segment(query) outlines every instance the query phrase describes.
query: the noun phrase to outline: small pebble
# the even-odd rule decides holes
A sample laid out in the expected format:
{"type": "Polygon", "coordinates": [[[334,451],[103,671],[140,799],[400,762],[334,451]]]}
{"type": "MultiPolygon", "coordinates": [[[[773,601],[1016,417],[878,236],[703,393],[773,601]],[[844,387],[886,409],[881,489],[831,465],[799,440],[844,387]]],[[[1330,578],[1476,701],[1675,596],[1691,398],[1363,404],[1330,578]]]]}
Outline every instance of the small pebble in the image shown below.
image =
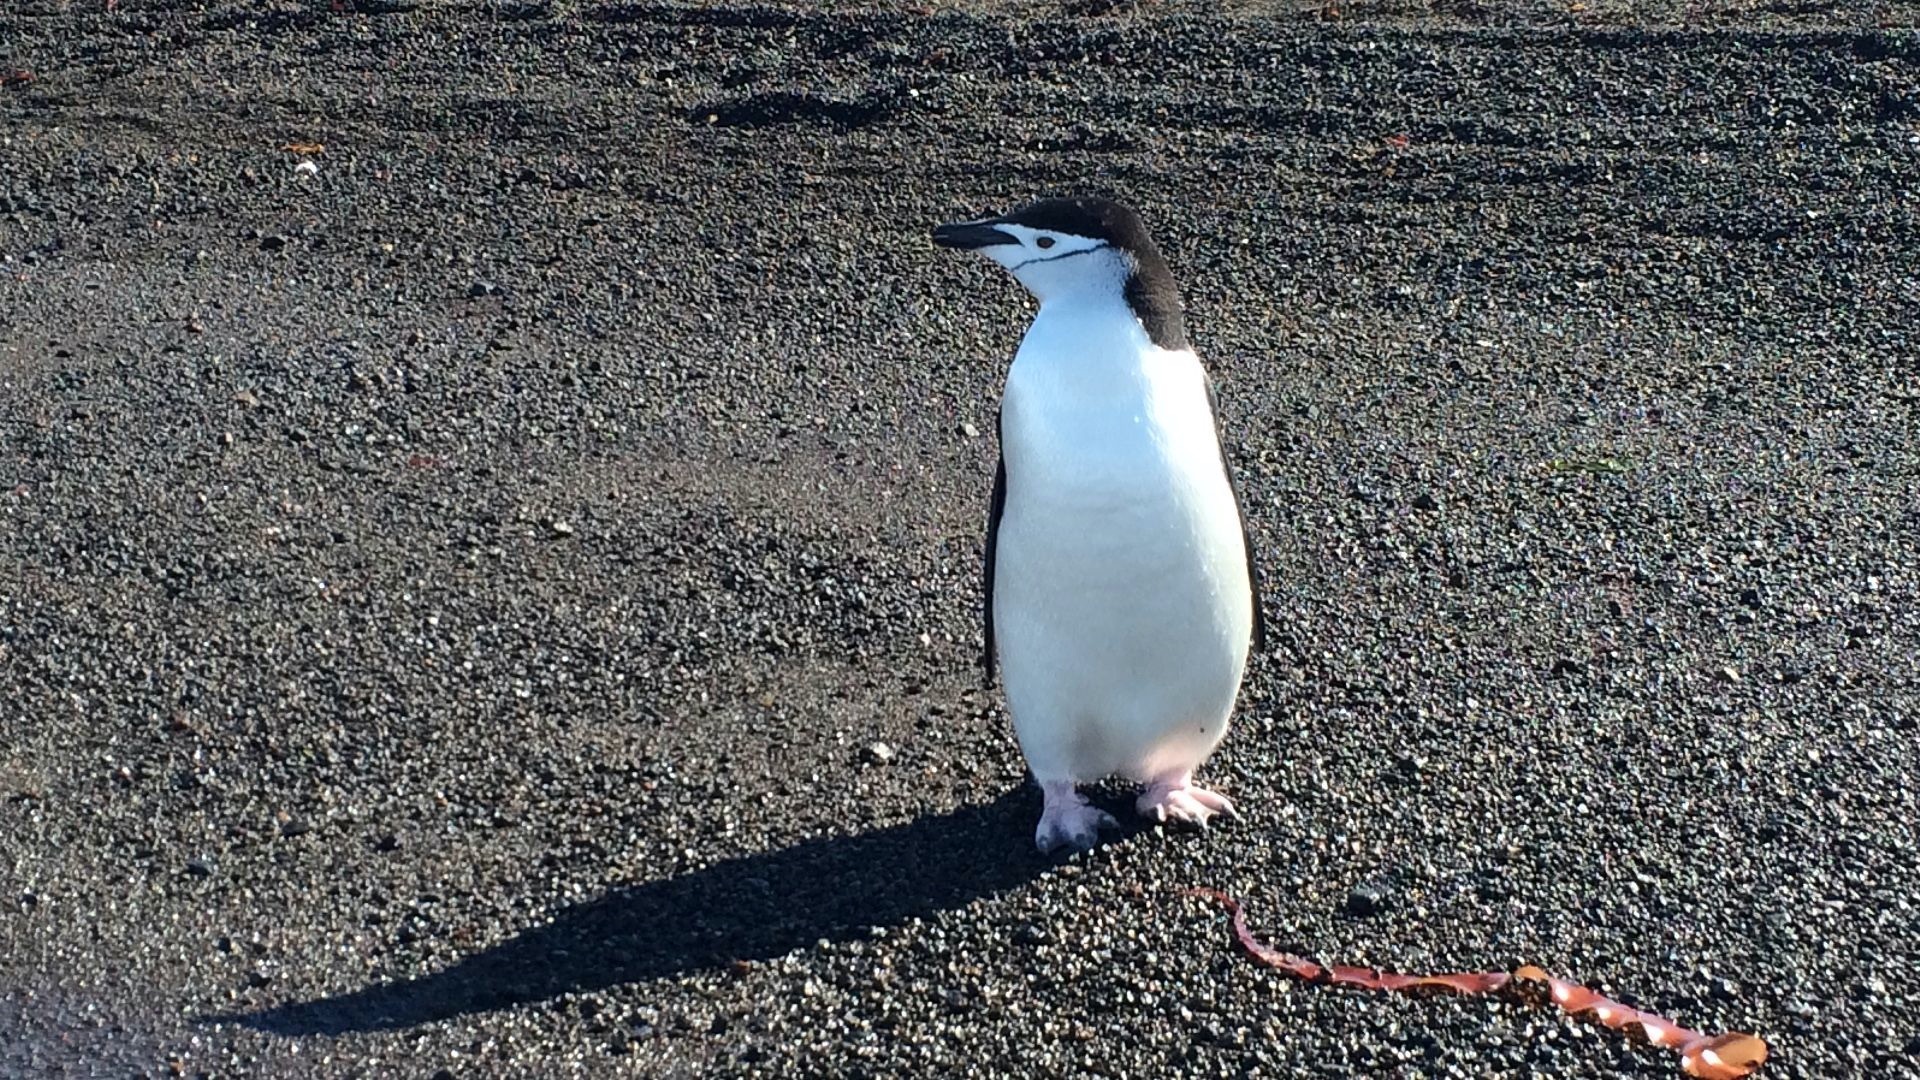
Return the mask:
{"type": "Polygon", "coordinates": [[[1349,893],[1345,902],[1345,910],[1347,914],[1363,918],[1373,916],[1384,909],[1392,894],[1392,887],[1383,881],[1369,881],[1356,886],[1349,893]]]}

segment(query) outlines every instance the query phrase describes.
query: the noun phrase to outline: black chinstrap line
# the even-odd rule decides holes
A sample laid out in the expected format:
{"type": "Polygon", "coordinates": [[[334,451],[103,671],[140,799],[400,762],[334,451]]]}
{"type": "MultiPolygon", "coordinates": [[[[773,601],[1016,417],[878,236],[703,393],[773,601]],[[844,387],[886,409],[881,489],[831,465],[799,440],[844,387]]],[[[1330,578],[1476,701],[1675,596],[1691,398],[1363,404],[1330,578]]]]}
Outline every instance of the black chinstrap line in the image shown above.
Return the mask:
{"type": "Polygon", "coordinates": [[[1015,271],[1034,264],[1061,260],[1111,248],[1110,244],[1103,242],[1092,247],[1050,256],[1039,256],[1008,267],[1009,271],[1015,271]]]}

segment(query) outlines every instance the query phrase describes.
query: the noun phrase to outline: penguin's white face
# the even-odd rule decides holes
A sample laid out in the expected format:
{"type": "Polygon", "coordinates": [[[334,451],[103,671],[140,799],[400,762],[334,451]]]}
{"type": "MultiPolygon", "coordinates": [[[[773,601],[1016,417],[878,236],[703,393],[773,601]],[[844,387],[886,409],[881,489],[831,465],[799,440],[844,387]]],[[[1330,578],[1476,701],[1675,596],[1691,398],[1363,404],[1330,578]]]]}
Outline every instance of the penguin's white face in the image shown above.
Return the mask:
{"type": "Polygon", "coordinates": [[[1103,240],[1034,228],[1025,225],[1006,223],[994,227],[1013,237],[1015,242],[991,245],[979,249],[981,253],[1017,275],[1023,267],[1038,265],[1042,262],[1062,261],[1082,256],[1109,247],[1103,240]]]}
{"type": "Polygon", "coordinates": [[[1038,228],[999,218],[940,226],[934,240],[943,246],[974,250],[1006,269],[1043,303],[1051,298],[1091,287],[1121,287],[1129,271],[1125,255],[1104,239],[1038,228]]]}

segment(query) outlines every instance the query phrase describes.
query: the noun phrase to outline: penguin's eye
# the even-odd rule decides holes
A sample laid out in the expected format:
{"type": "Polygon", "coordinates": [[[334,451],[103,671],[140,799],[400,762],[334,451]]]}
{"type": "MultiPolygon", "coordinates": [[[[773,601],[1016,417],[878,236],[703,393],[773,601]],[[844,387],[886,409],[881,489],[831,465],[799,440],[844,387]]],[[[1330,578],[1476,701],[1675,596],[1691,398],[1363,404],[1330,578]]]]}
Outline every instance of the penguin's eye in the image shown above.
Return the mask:
{"type": "Polygon", "coordinates": [[[1043,250],[1048,249],[1054,246],[1055,242],[1053,238],[1046,236],[1042,236],[1036,239],[1036,245],[1043,250]]]}

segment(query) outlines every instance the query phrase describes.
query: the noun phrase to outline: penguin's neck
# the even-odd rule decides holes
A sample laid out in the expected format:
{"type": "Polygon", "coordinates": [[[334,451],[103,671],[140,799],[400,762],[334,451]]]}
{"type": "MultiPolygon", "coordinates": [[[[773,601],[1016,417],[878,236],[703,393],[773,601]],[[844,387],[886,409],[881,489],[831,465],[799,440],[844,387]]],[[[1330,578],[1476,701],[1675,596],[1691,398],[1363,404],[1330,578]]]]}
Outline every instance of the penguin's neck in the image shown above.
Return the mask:
{"type": "Polygon", "coordinates": [[[1089,289],[1059,293],[1044,300],[1022,343],[1015,362],[1043,374],[1046,381],[1087,401],[1139,394],[1144,367],[1159,352],[1119,289],[1089,289]]]}

